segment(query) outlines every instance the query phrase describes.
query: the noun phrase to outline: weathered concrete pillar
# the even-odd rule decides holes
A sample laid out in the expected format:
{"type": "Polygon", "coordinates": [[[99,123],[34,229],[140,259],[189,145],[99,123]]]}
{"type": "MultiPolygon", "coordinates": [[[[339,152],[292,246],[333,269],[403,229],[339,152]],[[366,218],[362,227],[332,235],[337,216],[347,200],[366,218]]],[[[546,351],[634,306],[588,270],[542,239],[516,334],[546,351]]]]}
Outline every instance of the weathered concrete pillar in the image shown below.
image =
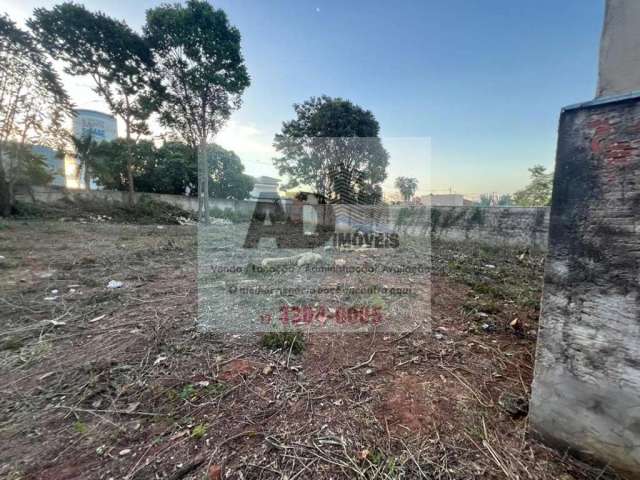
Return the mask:
{"type": "Polygon", "coordinates": [[[640,90],[640,57],[636,49],[640,33],[640,0],[609,0],[603,38],[599,94],[620,96],[599,98],[592,102],[565,108],[561,114],[549,232],[549,245],[529,422],[535,431],[550,442],[593,457],[618,469],[640,475],[640,97],[629,92],[640,90]],[[631,17],[635,17],[634,30],[630,30],[631,17]]]}
{"type": "Polygon", "coordinates": [[[550,221],[549,241],[539,337],[531,404],[531,426],[546,438],[629,470],[640,472],[640,148],[640,98],[620,102],[567,109],[562,113],[550,221]]]}
{"type": "Polygon", "coordinates": [[[598,97],[622,94],[640,90],[640,28],[640,0],[608,0],[606,8],[605,21],[601,39],[598,86],[597,93],[598,97]]]}

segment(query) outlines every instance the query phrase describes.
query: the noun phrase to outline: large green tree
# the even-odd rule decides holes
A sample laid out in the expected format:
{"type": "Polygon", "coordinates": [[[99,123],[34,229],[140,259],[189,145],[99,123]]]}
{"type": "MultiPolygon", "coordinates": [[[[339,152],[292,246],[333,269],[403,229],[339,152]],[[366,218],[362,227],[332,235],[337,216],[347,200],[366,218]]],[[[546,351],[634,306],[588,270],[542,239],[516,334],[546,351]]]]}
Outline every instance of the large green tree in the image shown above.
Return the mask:
{"type": "MultiPolygon", "coordinates": [[[[143,38],[129,27],[125,22],[114,19],[101,12],[91,12],[81,5],[72,3],[62,3],[49,10],[42,8],[35,9],[33,18],[28,21],[29,26],[52,57],[64,62],[66,74],[88,76],[93,80],[95,92],[103,98],[113,114],[121,118],[125,127],[126,147],[131,149],[134,144],[131,140],[137,136],[148,133],[147,121],[153,109],[153,105],[149,94],[153,81],[153,65],[151,52],[143,38]]],[[[129,202],[132,206],[134,200],[133,162],[133,151],[130,150],[127,172],[128,180],[129,202]]]]}
{"type": "MultiPolygon", "coordinates": [[[[143,140],[131,145],[134,179],[138,192],[159,193],[181,195],[187,194],[192,195],[197,194],[197,182],[198,176],[197,153],[191,146],[181,142],[167,142],[156,148],[152,142],[143,140]]],[[[218,198],[243,200],[248,197],[253,187],[253,178],[243,173],[244,167],[240,159],[234,152],[226,150],[216,144],[206,146],[209,190],[218,198]]],[[[129,150],[124,139],[118,139],[113,141],[99,143],[92,154],[95,160],[93,171],[98,184],[108,189],[119,190],[127,190],[127,158],[129,150]]]]}
{"type": "Polygon", "coordinates": [[[71,115],[71,103],[56,72],[31,34],[20,29],[6,16],[0,16],[0,213],[5,216],[10,214],[15,202],[15,186],[21,184],[46,183],[48,177],[46,166],[41,157],[33,154],[30,145],[35,143],[61,150],[68,140],[64,127],[65,120],[71,115]]]}
{"type": "Polygon", "coordinates": [[[397,177],[395,181],[395,185],[398,189],[405,202],[409,202],[414,195],[417,189],[418,184],[418,180],[416,178],[408,177],[397,177]]]}
{"type": "Polygon", "coordinates": [[[523,189],[517,192],[513,196],[513,200],[516,205],[538,207],[550,205],[553,182],[553,172],[547,173],[546,168],[541,165],[536,165],[529,169],[531,179],[529,184],[523,189]]]}
{"type": "Polygon", "coordinates": [[[207,146],[207,161],[210,171],[210,180],[209,184],[210,190],[215,198],[233,199],[242,200],[248,198],[254,185],[254,180],[251,176],[244,174],[244,167],[239,157],[232,151],[227,150],[215,144],[207,146]]]}
{"type": "Polygon", "coordinates": [[[136,179],[136,183],[140,191],[181,195],[187,194],[195,195],[197,191],[197,152],[190,146],[182,142],[173,141],[165,143],[155,150],[154,161],[146,163],[144,168],[136,179]]]}
{"type": "Polygon", "coordinates": [[[280,156],[274,159],[274,163],[280,174],[288,177],[288,183],[284,188],[289,189],[304,186],[311,188],[331,201],[346,203],[377,203],[382,197],[381,184],[386,177],[388,155],[379,137],[379,125],[373,113],[347,100],[324,96],[312,98],[294,106],[296,118],[283,124],[282,131],[275,136],[274,145],[280,156]]]}
{"type": "Polygon", "coordinates": [[[186,5],[164,5],[148,10],[144,32],[153,53],[159,82],[156,86],[156,97],[160,102],[160,120],[163,125],[174,130],[190,145],[198,151],[199,217],[204,222],[209,223],[209,188],[206,147],[234,110],[240,106],[241,95],[251,82],[241,52],[241,36],[237,28],[231,26],[224,11],[212,7],[208,2],[201,0],[188,0],[186,5]]]}
{"type": "Polygon", "coordinates": [[[147,140],[136,141],[119,138],[112,141],[104,141],[99,143],[93,152],[94,164],[93,174],[97,184],[109,190],[131,191],[129,182],[135,182],[146,169],[155,162],[156,153],[154,144],[147,140]]]}

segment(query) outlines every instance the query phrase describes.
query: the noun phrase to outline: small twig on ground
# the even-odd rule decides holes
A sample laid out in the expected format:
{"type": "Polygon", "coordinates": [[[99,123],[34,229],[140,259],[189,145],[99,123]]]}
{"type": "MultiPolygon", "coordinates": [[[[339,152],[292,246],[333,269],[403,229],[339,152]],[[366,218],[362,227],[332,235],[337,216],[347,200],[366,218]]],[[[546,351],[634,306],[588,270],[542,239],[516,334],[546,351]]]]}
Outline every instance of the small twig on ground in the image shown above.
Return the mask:
{"type": "Polygon", "coordinates": [[[418,360],[419,358],[420,357],[416,356],[410,359],[400,363],[395,366],[397,368],[405,365],[414,361],[418,360]]]}
{"type": "Polygon", "coordinates": [[[420,326],[420,324],[418,324],[411,330],[405,333],[399,337],[395,339],[389,341],[389,343],[393,344],[398,342],[415,332],[420,326]]]}
{"type": "Polygon", "coordinates": [[[348,370],[355,370],[362,367],[370,364],[375,356],[377,352],[378,351],[374,351],[371,355],[367,361],[361,363],[348,368],[348,370]]]}
{"type": "Polygon", "coordinates": [[[291,341],[291,343],[287,358],[286,367],[289,368],[290,359],[293,347],[297,339],[294,337],[293,341],[291,341]]]}
{"type": "Polygon", "coordinates": [[[314,464],[317,462],[317,457],[316,459],[312,459],[308,464],[304,465],[302,469],[290,478],[290,480],[294,480],[303,473],[307,470],[314,464]]]}
{"type": "Polygon", "coordinates": [[[205,455],[200,455],[202,456],[197,457],[194,461],[188,464],[177,470],[174,474],[169,477],[169,480],[180,480],[200,466],[205,460],[205,455]]]}
{"type": "Polygon", "coordinates": [[[164,415],[159,413],[145,412],[132,411],[122,410],[110,410],[102,409],[104,410],[92,409],[85,409],[81,408],[62,405],[56,405],[54,408],[66,409],[72,411],[76,411],[88,413],[105,413],[116,414],[140,416],[161,416],[164,415]]]}
{"type": "Polygon", "coordinates": [[[489,404],[483,401],[479,394],[466,382],[463,379],[450,369],[441,364],[440,367],[447,372],[453,376],[464,386],[469,390],[480,404],[484,407],[488,408],[492,408],[494,404],[489,404]]]}

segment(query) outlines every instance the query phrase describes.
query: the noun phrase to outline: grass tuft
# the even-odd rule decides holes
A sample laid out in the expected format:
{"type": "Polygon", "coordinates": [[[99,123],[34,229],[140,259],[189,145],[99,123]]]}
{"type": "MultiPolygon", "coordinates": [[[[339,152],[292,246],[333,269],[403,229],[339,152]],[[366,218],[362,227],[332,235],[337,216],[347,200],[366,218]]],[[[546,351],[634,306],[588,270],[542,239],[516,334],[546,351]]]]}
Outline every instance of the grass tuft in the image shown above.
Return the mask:
{"type": "Polygon", "coordinates": [[[192,429],[191,436],[192,438],[197,440],[203,438],[207,431],[206,425],[202,424],[199,424],[192,429]]]}
{"type": "Polygon", "coordinates": [[[264,335],[262,339],[262,346],[271,350],[277,350],[290,351],[294,354],[299,354],[304,350],[305,346],[304,340],[301,333],[292,331],[281,331],[279,332],[271,332],[264,335]]]}

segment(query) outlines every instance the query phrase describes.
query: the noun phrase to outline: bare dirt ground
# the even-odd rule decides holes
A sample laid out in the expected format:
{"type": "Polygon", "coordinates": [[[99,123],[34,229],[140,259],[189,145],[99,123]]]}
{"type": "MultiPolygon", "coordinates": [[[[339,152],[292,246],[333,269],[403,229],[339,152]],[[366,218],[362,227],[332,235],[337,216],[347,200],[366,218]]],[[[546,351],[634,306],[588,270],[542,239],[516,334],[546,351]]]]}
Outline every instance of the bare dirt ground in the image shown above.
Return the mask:
{"type": "Polygon", "coordinates": [[[263,348],[258,334],[236,335],[202,334],[196,330],[196,227],[59,222],[13,221],[0,225],[0,320],[0,477],[11,479],[203,479],[207,478],[268,479],[390,478],[465,479],[593,479],[618,478],[608,470],[582,464],[565,453],[546,448],[529,435],[526,414],[534,357],[543,257],[527,252],[435,244],[433,250],[432,331],[307,334],[301,354],[263,348]],[[105,288],[111,279],[125,283],[121,289],[105,288]]]}

